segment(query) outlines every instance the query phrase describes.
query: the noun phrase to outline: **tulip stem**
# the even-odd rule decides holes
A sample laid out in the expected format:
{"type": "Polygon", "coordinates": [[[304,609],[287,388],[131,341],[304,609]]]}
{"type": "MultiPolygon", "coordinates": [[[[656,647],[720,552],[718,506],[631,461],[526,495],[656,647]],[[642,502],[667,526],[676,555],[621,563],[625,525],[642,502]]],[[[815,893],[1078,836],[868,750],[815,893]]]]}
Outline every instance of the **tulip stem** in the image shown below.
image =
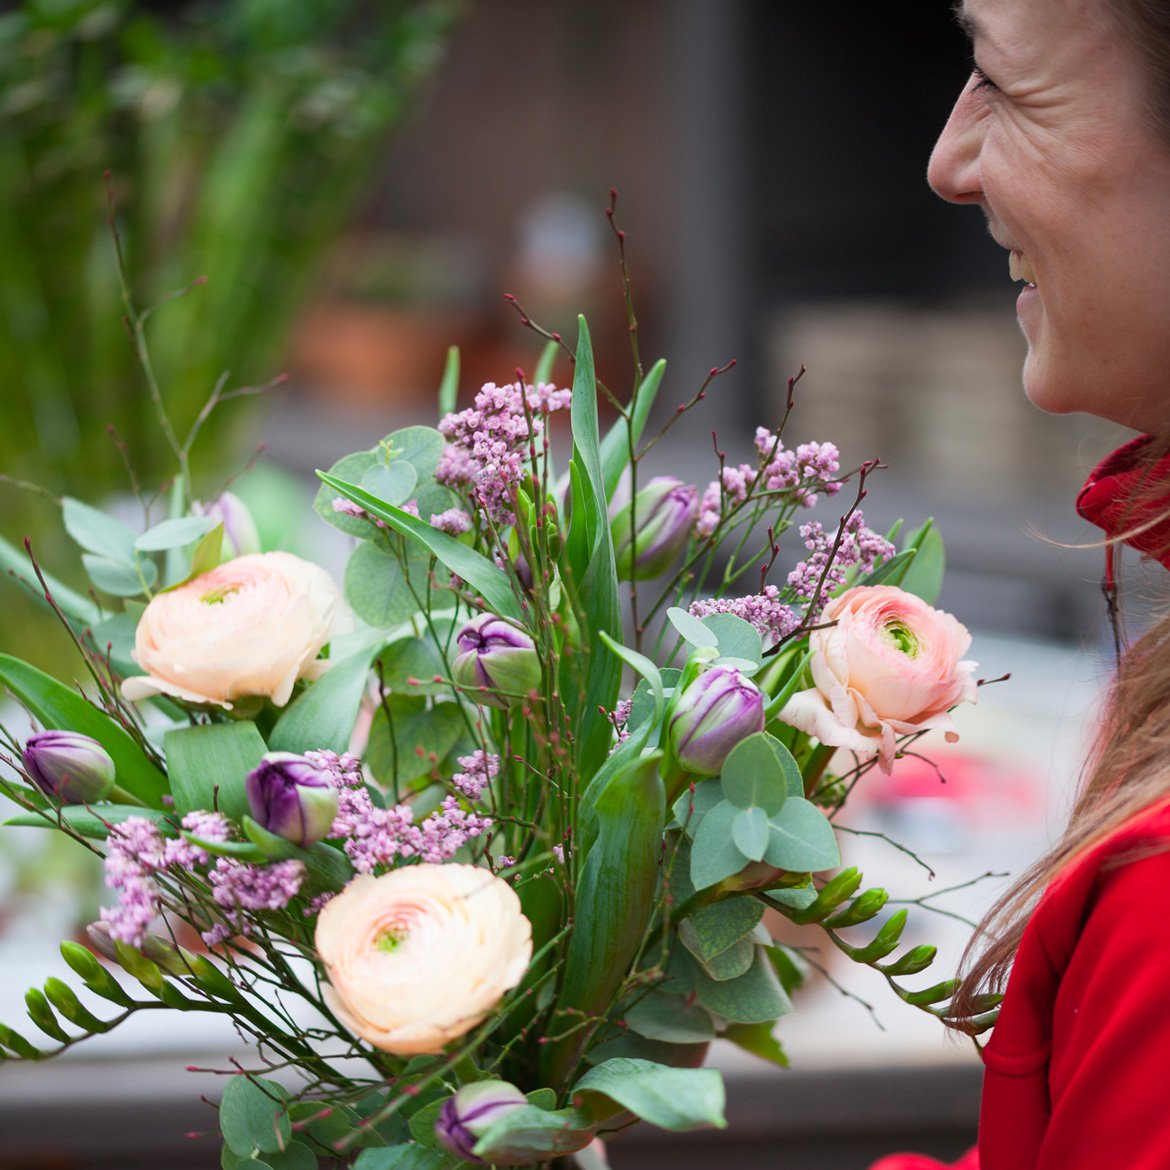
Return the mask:
{"type": "Polygon", "coordinates": [[[146,802],[123,788],[115,784],[110,789],[107,797],[111,802],[123,805],[127,805],[141,807],[147,807],[146,802]]]}
{"type": "Polygon", "coordinates": [[[808,763],[803,771],[803,777],[804,789],[806,797],[811,796],[837,748],[827,744],[820,744],[811,752],[808,763]]]}

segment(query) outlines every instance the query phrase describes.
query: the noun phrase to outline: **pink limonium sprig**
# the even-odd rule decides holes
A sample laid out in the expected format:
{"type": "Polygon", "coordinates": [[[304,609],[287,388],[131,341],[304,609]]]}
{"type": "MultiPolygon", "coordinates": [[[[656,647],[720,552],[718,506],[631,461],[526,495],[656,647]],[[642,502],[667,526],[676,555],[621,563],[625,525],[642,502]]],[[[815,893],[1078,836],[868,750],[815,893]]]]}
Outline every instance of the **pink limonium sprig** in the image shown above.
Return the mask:
{"type": "Polygon", "coordinates": [[[759,632],[765,649],[780,643],[799,627],[801,619],[794,609],[782,601],[779,587],[767,584],[761,593],[742,597],[729,597],[697,600],[688,608],[692,615],[701,618],[718,613],[730,613],[748,622],[759,632]]]}
{"type": "Polygon", "coordinates": [[[219,945],[234,936],[248,937],[253,931],[249,913],[283,910],[299,892],[305,875],[304,864],[298,860],[288,860],[262,865],[253,865],[229,858],[220,857],[208,876],[214,901],[222,912],[224,921],[203,932],[203,940],[209,946],[219,945]]]}
{"type": "Polygon", "coordinates": [[[730,513],[743,506],[751,495],[788,493],[794,502],[811,509],[817,502],[819,493],[831,496],[841,491],[839,450],[832,442],[800,444],[794,451],[783,447],[778,432],[759,427],[754,442],[759,458],[757,466],[747,463],[721,469],[719,477],[708,485],[701,499],[694,532],[701,539],[710,537],[730,513]]]}
{"type": "MultiPolygon", "coordinates": [[[[132,817],[111,829],[105,866],[105,884],[119,893],[116,906],[101,908],[100,917],[113,939],[139,948],[145,945],[150,925],[163,909],[163,890],[158,880],[168,874],[183,875],[212,865],[210,851],[184,837],[167,839],[149,819],[132,817]]],[[[304,875],[301,862],[284,862],[268,865],[253,865],[219,857],[207,877],[216,903],[224,912],[224,920],[202,933],[207,945],[218,945],[235,935],[248,935],[252,928],[242,911],[283,910],[298,892],[304,875]]],[[[226,841],[232,836],[228,819],[217,812],[195,811],[182,817],[182,828],[207,842],[226,841]]]]}
{"type": "Polygon", "coordinates": [[[805,624],[814,622],[831,596],[845,584],[848,570],[855,567],[863,574],[870,573],[882,561],[893,555],[895,548],[887,539],[867,527],[861,509],[855,509],[844,521],[840,534],[827,532],[819,522],[811,522],[800,527],[800,535],[811,555],[796,565],[787,578],[787,584],[797,597],[806,601],[805,624]]]}
{"type": "Polygon", "coordinates": [[[512,494],[525,477],[533,441],[543,433],[548,414],[569,408],[572,392],[545,382],[537,385],[513,383],[502,386],[487,382],[477,394],[472,408],[445,416],[438,428],[448,443],[436,471],[436,481],[466,493],[492,524],[499,527],[514,523],[512,494]]]}
{"type": "MultiPolygon", "coordinates": [[[[413,810],[407,803],[381,809],[374,804],[362,777],[359,758],[351,754],[340,755],[329,751],[307,752],[306,758],[329,777],[339,794],[339,809],[328,837],[342,841],[344,850],[359,873],[373,874],[392,866],[396,861],[418,860],[437,863],[450,860],[468,841],[486,833],[492,827],[492,819],[464,809],[456,796],[448,796],[437,810],[416,825],[413,810]]],[[[499,757],[480,750],[457,761],[463,770],[452,777],[452,784],[468,799],[478,799],[500,768],[499,757]]]]}

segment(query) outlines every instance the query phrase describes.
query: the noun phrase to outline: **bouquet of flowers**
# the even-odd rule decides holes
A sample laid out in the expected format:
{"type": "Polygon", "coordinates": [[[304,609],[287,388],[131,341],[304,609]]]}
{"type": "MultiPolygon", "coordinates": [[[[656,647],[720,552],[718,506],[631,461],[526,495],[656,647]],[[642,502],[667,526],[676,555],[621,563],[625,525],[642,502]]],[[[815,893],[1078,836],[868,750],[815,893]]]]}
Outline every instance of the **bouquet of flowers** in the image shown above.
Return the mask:
{"type": "MultiPolygon", "coordinates": [[[[75,686],[0,654],[0,681],[42,730],[5,736],[14,777],[0,786],[22,808],[7,823],[51,829],[103,855],[113,901],[90,931],[92,946],[61,945],[76,984],[54,978],[27,993],[28,1016],[57,1052],[158,1007],[228,1016],[255,1047],[255,1065],[227,1078],[220,1106],[224,1170],[303,1170],[320,1165],[372,1170],[448,1170],[463,1164],[542,1165],[570,1155],[603,1166],[603,1138],[639,1120],[674,1130],[725,1125],[723,1081],[702,1059],[716,1037],[783,1065],[774,1029],[807,969],[799,949],[776,941],[770,928],[782,916],[881,972],[900,999],[945,1017],[953,984],[906,985],[932,964],[932,946],[900,947],[907,911],[881,915],[887,895],[841,864],[834,819],[854,785],[933,729],[955,738],[950,709],[975,696],[967,630],[932,604],[941,581],[942,545],[929,522],[911,534],[871,532],[859,507],[873,463],[845,473],[831,442],[788,445],[781,425],[757,430],[753,459],[719,465],[706,489],[641,473],[664,362],[637,373],[624,398],[597,382],[587,324],[580,319],[570,390],[550,381],[561,340],[554,334],[532,379],[482,387],[469,408],[457,411],[458,355],[443,376],[439,427],[408,426],[322,472],[316,514],[353,539],[341,589],[324,569],[283,551],[260,551],[253,525],[230,492],[207,506],[192,499],[187,451],[160,412],[179,470],[137,527],[73,498],[61,510],[93,587],[88,596],[6,557],[71,629],[90,676],[75,686]],[[800,517],[849,486],[853,503],[828,525],[800,517]],[[562,415],[572,449],[563,472],[554,466],[562,415]],[[602,433],[599,394],[614,416],[602,433]],[[782,551],[793,566],[772,583],[782,551]]],[[[17,1029],[0,1025],[0,1057],[28,1061],[50,1055],[17,1029]]],[[[704,399],[709,381],[672,418],[704,399]]]]}

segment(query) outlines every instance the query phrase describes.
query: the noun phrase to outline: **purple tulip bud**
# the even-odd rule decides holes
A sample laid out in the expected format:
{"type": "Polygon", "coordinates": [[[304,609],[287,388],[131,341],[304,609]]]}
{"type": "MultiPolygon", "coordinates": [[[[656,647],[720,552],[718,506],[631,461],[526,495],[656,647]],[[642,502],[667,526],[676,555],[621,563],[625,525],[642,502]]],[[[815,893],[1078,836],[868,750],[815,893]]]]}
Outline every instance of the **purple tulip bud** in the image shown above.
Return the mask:
{"type": "Polygon", "coordinates": [[[764,728],[764,697],[757,687],[736,669],[717,665],[700,674],[680,695],[670,723],[670,740],[679,764],[688,772],[710,776],[718,775],[728,755],[740,741],[764,728]]]}
{"type": "Polygon", "coordinates": [[[465,1085],[443,1103],[435,1127],[435,1133],[439,1142],[454,1155],[466,1161],[484,1165],[487,1160],[473,1154],[475,1145],[494,1123],[516,1109],[529,1103],[521,1091],[509,1083],[496,1080],[485,1080],[465,1085]]]}
{"type": "Polygon", "coordinates": [[[115,767],[112,759],[99,742],[88,736],[76,732],[63,730],[47,730],[30,736],[22,753],[22,762],[28,775],[46,795],[64,804],[90,803],[102,800],[109,794],[114,784],[115,767]]]}
{"type": "Polygon", "coordinates": [[[208,504],[193,501],[192,512],[198,516],[207,516],[224,526],[223,559],[230,560],[240,556],[261,553],[261,542],[255,522],[249,510],[240,498],[233,493],[224,491],[216,500],[208,504]]]}
{"type": "Polygon", "coordinates": [[[628,503],[614,518],[612,530],[619,579],[628,580],[631,576],[631,542],[633,546],[633,576],[639,579],[653,578],[666,570],[688,543],[699,511],[699,496],[697,488],[673,477],[655,477],[636,494],[632,506],[628,503]],[[636,532],[631,533],[631,514],[636,525],[636,532]]]}
{"type": "Polygon", "coordinates": [[[307,847],[323,839],[331,829],[338,810],[339,796],[327,773],[314,767],[305,757],[287,752],[271,752],[264,756],[259,765],[246,777],[246,793],[252,818],[264,829],[302,847],[307,847]]]}
{"type": "Polygon", "coordinates": [[[456,683],[470,692],[477,702],[500,708],[511,706],[541,684],[541,665],[533,639],[519,627],[493,614],[485,613],[475,618],[461,629],[457,637],[458,653],[452,665],[453,676],[456,683]]]}

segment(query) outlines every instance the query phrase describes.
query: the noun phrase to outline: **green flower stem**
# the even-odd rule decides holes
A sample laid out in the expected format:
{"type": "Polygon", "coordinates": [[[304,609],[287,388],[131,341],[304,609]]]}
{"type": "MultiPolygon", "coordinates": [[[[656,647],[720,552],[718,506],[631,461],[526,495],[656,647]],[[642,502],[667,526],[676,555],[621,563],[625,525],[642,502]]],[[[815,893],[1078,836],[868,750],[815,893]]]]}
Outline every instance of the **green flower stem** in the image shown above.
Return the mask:
{"type": "Polygon", "coordinates": [[[838,749],[832,745],[820,744],[810,754],[808,762],[802,772],[805,793],[808,797],[813,793],[827,766],[838,749]]]}

